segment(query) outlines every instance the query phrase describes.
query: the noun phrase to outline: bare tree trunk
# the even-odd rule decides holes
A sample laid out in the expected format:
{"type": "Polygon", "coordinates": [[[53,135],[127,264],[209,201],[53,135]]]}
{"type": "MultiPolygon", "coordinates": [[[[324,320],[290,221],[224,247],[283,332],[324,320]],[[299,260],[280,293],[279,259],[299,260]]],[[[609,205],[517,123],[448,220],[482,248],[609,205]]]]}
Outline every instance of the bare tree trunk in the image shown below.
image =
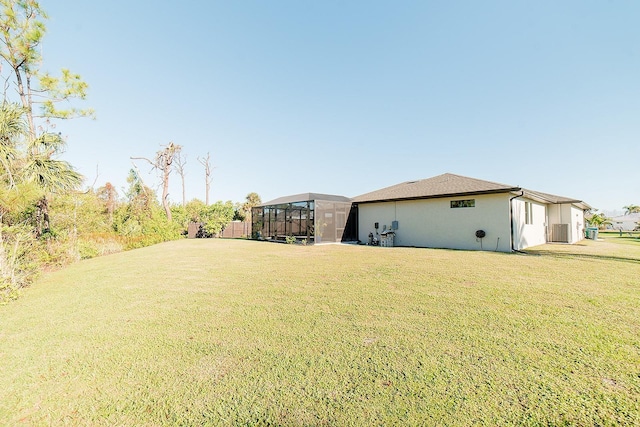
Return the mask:
{"type": "Polygon", "coordinates": [[[34,123],[32,110],[31,105],[31,97],[29,92],[30,90],[29,83],[29,79],[27,76],[27,90],[25,90],[25,86],[23,82],[22,75],[20,69],[21,64],[14,67],[18,89],[18,93],[22,103],[23,108],[25,109],[28,123],[29,131],[29,136],[30,140],[34,140],[36,137],[35,123],[34,123]]]}
{"type": "Polygon", "coordinates": [[[185,207],[186,205],[186,196],[185,177],[186,173],[185,170],[186,160],[186,156],[182,156],[179,152],[175,159],[175,168],[177,172],[181,176],[182,192],[182,206],[185,207]]]}
{"type": "Polygon", "coordinates": [[[114,221],[114,214],[116,203],[116,190],[110,182],[107,182],[104,187],[106,195],[105,207],[106,207],[109,219],[109,226],[112,226],[114,221]]]}
{"type": "Polygon", "coordinates": [[[182,193],[182,206],[185,207],[186,205],[186,196],[185,183],[185,179],[184,175],[181,175],[182,193]]]}
{"type": "Polygon", "coordinates": [[[31,138],[34,139],[36,138],[36,129],[33,114],[33,103],[31,85],[31,77],[28,71],[25,71],[26,81],[26,90],[27,90],[26,94],[27,104],[25,107],[27,110],[27,115],[31,138]]]}
{"type": "Polygon", "coordinates": [[[43,196],[36,204],[36,237],[40,237],[44,234],[50,231],[49,203],[47,197],[43,196]]]}
{"type": "Polygon", "coordinates": [[[210,179],[209,181],[207,178],[205,188],[206,186],[205,192],[206,190],[205,204],[208,206],[210,203],[210,179]]]}
{"type": "Polygon", "coordinates": [[[174,158],[180,151],[182,147],[171,142],[165,147],[165,148],[157,152],[154,161],[143,157],[131,157],[131,159],[140,159],[145,160],[151,164],[154,169],[159,169],[162,173],[162,184],[163,188],[162,199],[162,204],[169,222],[173,221],[168,198],[169,178],[172,169],[172,165],[174,158]]]}
{"type": "Polygon", "coordinates": [[[157,163],[160,163],[163,171],[163,205],[169,222],[173,221],[168,198],[169,178],[172,168],[172,164],[175,157],[181,151],[181,146],[176,145],[171,141],[165,148],[165,149],[158,153],[157,159],[157,163]]]}
{"type": "Polygon", "coordinates": [[[198,161],[205,167],[205,186],[206,196],[205,203],[208,207],[209,203],[210,185],[212,181],[211,174],[212,170],[210,160],[210,153],[207,153],[207,157],[203,159],[199,158],[198,157],[198,161]]]}

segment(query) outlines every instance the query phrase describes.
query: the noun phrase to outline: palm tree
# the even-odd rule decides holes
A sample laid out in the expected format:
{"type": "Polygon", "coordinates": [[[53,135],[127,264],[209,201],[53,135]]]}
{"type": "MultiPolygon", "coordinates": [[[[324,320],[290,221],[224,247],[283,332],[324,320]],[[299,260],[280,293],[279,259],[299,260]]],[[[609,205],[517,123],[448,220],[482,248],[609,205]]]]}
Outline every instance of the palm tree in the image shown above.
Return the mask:
{"type": "Polygon", "coordinates": [[[24,119],[24,111],[19,105],[11,103],[3,102],[0,106],[0,174],[4,184],[6,183],[9,187],[13,187],[15,183],[14,181],[15,163],[18,156],[17,142],[20,137],[26,134],[26,123],[24,119]]]}
{"type": "Polygon", "coordinates": [[[252,223],[252,208],[253,208],[261,204],[261,198],[256,192],[250,192],[246,197],[246,201],[242,204],[242,209],[245,215],[245,221],[252,223]]]}
{"type": "Polygon", "coordinates": [[[625,209],[625,215],[631,214],[634,213],[640,213],[640,206],[631,204],[627,206],[624,206],[623,209],[625,209]]]}
{"type": "Polygon", "coordinates": [[[43,133],[28,144],[26,161],[22,171],[24,180],[38,186],[44,193],[36,205],[36,236],[41,236],[50,229],[49,212],[48,202],[50,194],[70,191],[79,187],[83,180],[82,175],[75,171],[71,164],[65,161],[54,159],[57,155],[63,152],[66,144],[60,134],[50,133],[43,133]]]}
{"type": "Polygon", "coordinates": [[[12,286],[15,281],[15,271],[12,267],[10,260],[11,256],[7,254],[4,237],[4,215],[12,211],[20,210],[34,200],[34,187],[15,181],[15,177],[21,159],[18,144],[27,131],[27,127],[24,118],[24,111],[19,105],[3,102],[0,106],[0,281],[8,281],[12,286]]]}
{"type": "Polygon", "coordinates": [[[36,204],[36,235],[39,236],[49,228],[48,194],[68,191],[76,188],[82,183],[82,176],[74,170],[68,162],[55,159],[56,156],[64,151],[65,143],[61,135],[53,133],[43,133],[34,139],[29,139],[30,132],[27,125],[25,109],[19,105],[3,102],[0,107],[0,221],[3,213],[10,209],[16,209],[18,197],[23,201],[40,199],[36,204]],[[25,150],[19,149],[19,142],[27,140],[25,150]],[[36,191],[40,193],[39,197],[34,197],[36,191]]]}
{"type": "Polygon", "coordinates": [[[594,226],[600,229],[601,229],[605,226],[611,224],[611,221],[606,216],[604,213],[593,213],[587,220],[591,226],[594,226]]]}
{"type": "MultiPolygon", "coordinates": [[[[28,133],[24,109],[15,103],[2,102],[0,106],[0,225],[2,222],[5,214],[12,211],[18,211],[24,208],[37,199],[37,192],[35,186],[21,180],[21,169],[24,164],[24,154],[19,148],[19,144],[28,133]]],[[[2,236],[0,232],[0,244],[2,241],[2,236]]]]}

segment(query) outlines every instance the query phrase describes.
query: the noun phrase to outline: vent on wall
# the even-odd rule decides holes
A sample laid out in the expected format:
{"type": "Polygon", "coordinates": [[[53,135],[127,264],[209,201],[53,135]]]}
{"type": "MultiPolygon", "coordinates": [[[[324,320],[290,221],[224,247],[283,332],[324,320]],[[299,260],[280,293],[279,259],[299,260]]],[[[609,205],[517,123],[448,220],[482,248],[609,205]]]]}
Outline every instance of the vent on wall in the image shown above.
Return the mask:
{"type": "Polygon", "coordinates": [[[569,243],[569,224],[552,224],[551,242],[569,243]]]}

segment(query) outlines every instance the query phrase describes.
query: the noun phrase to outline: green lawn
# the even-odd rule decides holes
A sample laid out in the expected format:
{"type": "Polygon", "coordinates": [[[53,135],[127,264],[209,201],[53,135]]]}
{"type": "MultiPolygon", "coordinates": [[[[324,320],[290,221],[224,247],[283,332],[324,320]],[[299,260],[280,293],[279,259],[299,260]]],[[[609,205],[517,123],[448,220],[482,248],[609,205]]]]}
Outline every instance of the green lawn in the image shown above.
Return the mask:
{"type": "Polygon", "coordinates": [[[0,425],[319,425],[336,426],[387,425],[640,425],[640,241],[607,236],[604,241],[585,241],[578,245],[546,245],[532,249],[528,255],[440,250],[331,245],[314,247],[231,240],[183,240],[84,261],[43,277],[14,302],[0,308],[0,425]]]}

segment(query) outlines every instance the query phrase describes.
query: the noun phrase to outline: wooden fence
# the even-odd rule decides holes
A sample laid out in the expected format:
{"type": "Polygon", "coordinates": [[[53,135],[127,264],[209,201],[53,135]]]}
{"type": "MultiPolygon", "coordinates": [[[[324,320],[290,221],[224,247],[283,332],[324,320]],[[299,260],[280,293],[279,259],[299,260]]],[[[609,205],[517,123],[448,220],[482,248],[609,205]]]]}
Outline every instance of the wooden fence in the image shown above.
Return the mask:
{"type": "MultiPolygon", "coordinates": [[[[225,227],[221,233],[220,233],[212,237],[227,238],[246,238],[250,237],[251,229],[251,223],[238,221],[233,221],[225,227]]],[[[203,235],[202,228],[202,224],[200,223],[191,222],[188,227],[187,237],[191,239],[195,238],[208,237],[203,235]]]]}
{"type": "Polygon", "coordinates": [[[219,236],[223,238],[233,238],[250,237],[251,231],[251,223],[247,222],[233,221],[227,225],[219,236]]]}

